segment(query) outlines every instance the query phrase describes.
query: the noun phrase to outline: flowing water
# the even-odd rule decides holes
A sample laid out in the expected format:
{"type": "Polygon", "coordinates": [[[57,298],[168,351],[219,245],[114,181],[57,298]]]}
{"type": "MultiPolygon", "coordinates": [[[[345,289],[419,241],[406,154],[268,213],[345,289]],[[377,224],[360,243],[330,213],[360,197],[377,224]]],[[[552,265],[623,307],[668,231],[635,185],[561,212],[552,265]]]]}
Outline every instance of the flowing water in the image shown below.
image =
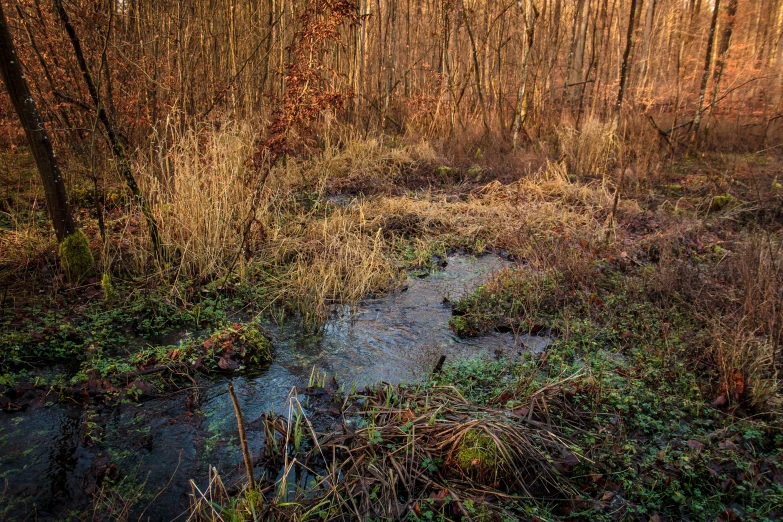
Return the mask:
{"type": "MultiPolygon", "coordinates": [[[[224,378],[200,383],[200,400],[196,408],[188,403],[187,392],[149,399],[139,403],[93,410],[77,405],[39,403],[24,412],[0,414],[0,492],[0,520],[35,519],[62,519],[72,510],[86,509],[103,476],[121,482],[126,494],[143,488],[142,497],[135,505],[132,519],[171,520],[184,518],[191,490],[190,479],[203,486],[210,464],[223,473],[237,472],[241,467],[236,421],[224,378]]],[[[411,278],[405,290],[382,298],[365,300],[355,309],[329,322],[320,336],[305,335],[292,325],[270,329],[274,336],[275,362],[258,374],[232,377],[247,425],[250,453],[257,454],[263,443],[259,417],[272,409],[281,410],[292,387],[306,388],[313,367],[345,384],[367,385],[379,382],[410,382],[426,378],[442,355],[451,360],[479,355],[514,357],[523,351],[541,352],[551,341],[546,337],[494,334],[466,340],[457,338],[447,327],[451,314],[448,300],[454,300],[481,283],[489,274],[506,263],[495,255],[478,258],[450,256],[446,268],[425,278],[411,278]]]]}

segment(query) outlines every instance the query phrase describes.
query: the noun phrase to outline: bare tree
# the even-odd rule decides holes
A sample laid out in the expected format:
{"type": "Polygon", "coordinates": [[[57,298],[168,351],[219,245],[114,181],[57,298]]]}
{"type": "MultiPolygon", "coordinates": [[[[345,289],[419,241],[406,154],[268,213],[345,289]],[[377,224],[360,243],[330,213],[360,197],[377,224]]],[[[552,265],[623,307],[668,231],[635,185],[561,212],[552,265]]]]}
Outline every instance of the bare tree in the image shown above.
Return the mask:
{"type": "Polygon", "coordinates": [[[718,97],[719,87],[730,45],[734,23],[737,11],[738,4],[737,0],[729,0],[726,11],[726,20],[718,47],[717,58],[713,75],[714,83],[712,101],[711,107],[715,105],[718,97]]]}
{"type": "Polygon", "coordinates": [[[633,36],[637,4],[637,0],[631,0],[629,20],[628,28],[626,38],[626,42],[620,73],[620,81],[616,105],[616,109],[619,114],[621,109],[626,88],[631,52],[633,44],[633,36]]]}
{"type": "Polygon", "coordinates": [[[699,129],[703,111],[703,105],[708,82],[711,64],[718,17],[720,6],[720,0],[715,0],[714,10],[711,21],[706,51],[705,60],[699,93],[696,112],[693,120],[690,138],[690,148],[695,147],[697,141],[699,129]]]}

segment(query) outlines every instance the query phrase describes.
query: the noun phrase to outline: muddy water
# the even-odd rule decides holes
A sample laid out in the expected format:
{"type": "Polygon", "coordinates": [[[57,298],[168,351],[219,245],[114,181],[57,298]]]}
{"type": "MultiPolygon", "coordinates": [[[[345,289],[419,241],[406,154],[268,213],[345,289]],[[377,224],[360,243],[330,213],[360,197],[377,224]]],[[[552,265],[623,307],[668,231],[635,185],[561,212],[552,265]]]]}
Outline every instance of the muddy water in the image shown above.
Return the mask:
{"type": "MultiPolygon", "coordinates": [[[[97,411],[80,405],[42,404],[19,413],[0,415],[0,491],[0,520],[18,520],[35,513],[38,519],[61,519],[71,510],[84,509],[104,476],[120,481],[126,496],[141,490],[141,496],[135,504],[133,519],[175,520],[187,510],[191,478],[201,485],[211,464],[228,476],[237,475],[242,460],[238,450],[235,420],[225,381],[201,382],[198,405],[188,405],[187,392],[97,411]]],[[[424,279],[411,277],[405,290],[380,299],[369,299],[328,323],[321,336],[304,335],[293,326],[273,329],[276,362],[256,375],[233,378],[248,427],[250,451],[257,454],[263,442],[257,418],[274,408],[279,412],[293,386],[304,388],[313,367],[344,383],[403,382],[425,378],[443,354],[450,360],[482,354],[513,357],[522,351],[542,351],[549,342],[546,338],[499,334],[461,341],[448,328],[451,311],[444,298],[454,300],[477,285],[505,262],[493,255],[477,259],[451,256],[445,269],[424,279]]]]}

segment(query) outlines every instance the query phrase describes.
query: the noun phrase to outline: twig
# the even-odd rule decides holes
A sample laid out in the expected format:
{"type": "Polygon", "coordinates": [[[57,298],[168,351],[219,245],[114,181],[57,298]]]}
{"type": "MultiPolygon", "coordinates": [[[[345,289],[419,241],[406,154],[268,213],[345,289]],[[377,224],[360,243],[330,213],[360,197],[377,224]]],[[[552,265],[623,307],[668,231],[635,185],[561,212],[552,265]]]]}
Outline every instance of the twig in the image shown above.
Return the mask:
{"type": "MultiPolygon", "coordinates": [[[[621,151],[621,159],[620,168],[621,170],[618,185],[615,191],[613,201],[611,212],[609,218],[609,222],[605,236],[605,242],[608,246],[611,232],[614,228],[614,224],[615,216],[619,201],[620,195],[624,180],[624,176],[626,168],[625,163],[625,156],[624,151],[621,151]]],[[[625,139],[625,130],[623,134],[623,139],[625,139]]]]}
{"type": "Polygon", "coordinates": [[[234,407],[237,420],[240,442],[248,480],[249,488],[254,491],[255,488],[255,484],[252,465],[247,445],[244,422],[239,403],[234,390],[233,383],[228,383],[228,390],[234,407]]]}

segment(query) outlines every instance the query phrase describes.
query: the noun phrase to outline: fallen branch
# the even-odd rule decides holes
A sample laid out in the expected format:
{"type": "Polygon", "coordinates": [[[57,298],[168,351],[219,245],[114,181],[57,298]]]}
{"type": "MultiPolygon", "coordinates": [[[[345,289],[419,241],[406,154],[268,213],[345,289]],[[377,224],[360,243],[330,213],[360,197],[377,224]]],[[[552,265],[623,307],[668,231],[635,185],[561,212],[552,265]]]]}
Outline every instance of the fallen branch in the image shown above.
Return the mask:
{"type": "Polygon", "coordinates": [[[228,383],[228,389],[234,408],[236,416],[238,427],[240,441],[248,482],[248,486],[250,490],[255,490],[255,483],[252,463],[247,446],[247,442],[243,418],[238,400],[234,390],[233,383],[228,383]]]}

